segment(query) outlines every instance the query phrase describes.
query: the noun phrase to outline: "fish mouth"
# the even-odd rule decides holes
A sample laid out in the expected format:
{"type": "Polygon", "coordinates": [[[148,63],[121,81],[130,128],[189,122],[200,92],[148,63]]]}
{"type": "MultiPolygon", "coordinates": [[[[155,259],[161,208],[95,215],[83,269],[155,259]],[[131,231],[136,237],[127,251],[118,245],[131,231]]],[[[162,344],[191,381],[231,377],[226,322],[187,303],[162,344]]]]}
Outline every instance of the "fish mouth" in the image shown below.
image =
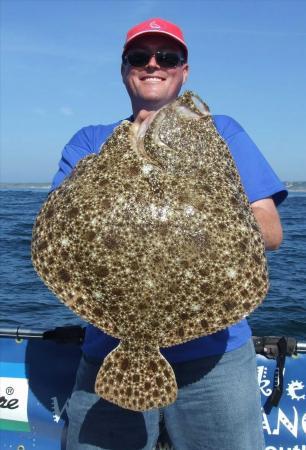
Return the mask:
{"type": "MultiPolygon", "coordinates": [[[[160,129],[163,121],[168,115],[170,110],[175,110],[177,114],[188,120],[200,120],[204,117],[210,115],[207,105],[196,95],[190,91],[186,91],[182,96],[164,106],[152,114],[140,124],[134,123],[131,129],[131,141],[136,151],[148,160],[152,165],[161,166],[158,160],[146,151],[144,144],[144,139],[147,132],[151,127],[154,121],[154,128],[151,133],[151,141],[155,146],[160,147],[171,152],[171,149],[163,139],[160,133],[160,129]]],[[[161,77],[145,75],[139,79],[150,79],[163,78],[161,77]]]]}

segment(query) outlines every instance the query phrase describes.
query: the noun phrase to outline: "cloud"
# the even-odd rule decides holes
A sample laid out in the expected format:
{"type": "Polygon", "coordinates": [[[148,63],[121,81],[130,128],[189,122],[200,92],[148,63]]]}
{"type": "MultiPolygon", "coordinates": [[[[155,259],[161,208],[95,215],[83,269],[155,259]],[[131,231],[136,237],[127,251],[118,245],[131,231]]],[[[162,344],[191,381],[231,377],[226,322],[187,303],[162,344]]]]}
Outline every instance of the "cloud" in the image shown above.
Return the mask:
{"type": "Polygon", "coordinates": [[[68,106],[61,106],[59,110],[60,114],[64,115],[65,116],[72,116],[74,113],[72,109],[68,106]]]}
{"type": "Polygon", "coordinates": [[[250,35],[261,36],[282,37],[302,37],[306,35],[306,32],[297,30],[298,31],[284,30],[275,30],[255,29],[247,28],[249,29],[229,28],[209,28],[203,29],[203,28],[195,30],[196,32],[206,34],[237,34],[250,35]]]}
{"type": "MultiPolygon", "coordinates": [[[[149,0],[144,1],[144,0],[142,2],[136,3],[136,7],[135,9],[137,13],[137,17],[139,17],[139,22],[146,20],[152,15],[155,17],[154,13],[157,6],[158,6],[162,3],[161,2],[149,0]]],[[[135,15],[133,15],[133,18],[135,22],[135,15]]]]}
{"type": "Polygon", "coordinates": [[[40,116],[45,116],[46,114],[46,110],[44,108],[40,107],[34,107],[33,109],[33,113],[40,116]]]}
{"type": "Polygon", "coordinates": [[[71,61],[75,61],[83,63],[100,65],[111,64],[118,61],[118,57],[116,54],[109,52],[91,49],[91,52],[87,47],[83,52],[82,50],[56,43],[46,42],[41,41],[37,42],[31,37],[23,37],[17,34],[13,35],[9,32],[3,32],[3,40],[1,50],[3,55],[10,54],[16,54],[28,56],[32,56],[50,58],[59,58],[71,61]]]}

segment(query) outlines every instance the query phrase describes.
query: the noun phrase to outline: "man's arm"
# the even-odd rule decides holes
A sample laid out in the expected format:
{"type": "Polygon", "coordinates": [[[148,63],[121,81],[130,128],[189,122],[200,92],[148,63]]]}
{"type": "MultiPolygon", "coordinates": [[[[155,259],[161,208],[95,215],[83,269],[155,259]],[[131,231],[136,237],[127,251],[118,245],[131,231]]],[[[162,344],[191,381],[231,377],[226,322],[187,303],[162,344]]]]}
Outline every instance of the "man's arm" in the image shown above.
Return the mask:
{"type": "Polygon", "coordinates": [[[280,245],[282,241],[283,235],[282,230],[282,226],[280,220],[279,215],[272,198],[267,198],[253,202],[251,205],[253,212],[261,230],[264,239],[266,250],[276,250],[280,245]]]}

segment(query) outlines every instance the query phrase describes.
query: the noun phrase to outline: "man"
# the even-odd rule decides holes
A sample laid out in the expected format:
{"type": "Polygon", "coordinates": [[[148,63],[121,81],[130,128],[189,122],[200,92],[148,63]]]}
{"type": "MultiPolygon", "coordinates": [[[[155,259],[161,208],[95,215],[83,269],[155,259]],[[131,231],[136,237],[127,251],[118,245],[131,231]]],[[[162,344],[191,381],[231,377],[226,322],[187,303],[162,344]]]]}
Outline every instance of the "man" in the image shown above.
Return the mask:
{"type": "MultiPolygon", "coordinates": [[[[95,378],[103,358],[117,345],[119,341],[88,325],[83,351],[84,356],[80,364],[74,391],[70,399],[67,450],[92,450],[96,449],[133,450],[141,449],[152,450],[158,437],[160,416],[164,417],[166,428],[176,450],[262,450],[264,446],[261,422],[260,397],[257,383],[255,354],[251,339],[251,332],[245,319],[237,324],[217,333],[165,349],[163,353],[174,368],[179,388],[178,398],[173,404],[159,410],[155,409],[142,413],[125,410],[94,395],[95,378]]],[[[188,51],[182,32],[177,26],[162,19],[151,19],[133,27],[128,33],[123,51],[121,71],[123,81],[131,100],[133,115],[128,119],[140,123],[148,118],[152,113],[176,98],[188,75],[188,51]]],[[[276,207],[287,195],[284,187],[248,136],[237,122],[226,116],[214,116],[214,122],[220,134],[227,143],[235,160],[254,213],[262,232],[267,249],[276,249],[282,241],[282,230],[276,207]]],[[[105,126],[90,126],[82,129],[75,135],[64,149],[59,170],[54,179],[52,189],[56,188],[80,159],[90,153],[98,152],[101,145],[120,122],[105,126]]]]}

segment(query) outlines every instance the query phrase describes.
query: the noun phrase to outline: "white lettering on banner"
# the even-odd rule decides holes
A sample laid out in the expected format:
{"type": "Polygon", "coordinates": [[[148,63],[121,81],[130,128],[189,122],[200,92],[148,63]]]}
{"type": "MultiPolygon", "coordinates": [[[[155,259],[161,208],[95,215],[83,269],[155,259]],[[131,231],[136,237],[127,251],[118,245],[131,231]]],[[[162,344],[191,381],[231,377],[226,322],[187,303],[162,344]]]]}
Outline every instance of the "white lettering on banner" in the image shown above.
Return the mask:
{"type": "Polygon", "coordinates": [[[286,390],[287,391],[287,395],[293,400],[298,400],[296,401],[305,400],[306,396],[306,394],[297,394],[296,392],[304,389],[304,385],[303,382],[297,380],[293,381],[293,379],[289,384],[288,382],[288,386],[286,390]]]}
{"type": "Polygon", "coordinates": [[[0,377],[0,410],[1,412],[0,419],[11,421],[24,422],[28,423],[27,409],[28,399],[28,380],[24,378],[18,378],[0,377]]]}
{"type": "MultiPolygon", "coordinates": [[[[273,389],[269,387],[272,383],[271,381],[267,376],[268,368],[265,366],[257,366],[257,378],[259,387],[262,394],[267,397],[271,395],[273,389]]],[[[306,400],[306,394],[304,390],[305,387],[302,381],[297,380],[293,380],[288,383],[286,388],[287,394],[292,400],[300,401],[301,400],[306,400]]],[[[279,375],[278,370],[276,370],[274,376],[276,382],[279,383],[279,375]]],[[[285,370],[284,368],[283,374],[285,374],[285,370]]]]}
{"type": "Polygon", "coordinates": [[[58,423],[62,415],[67,409],[69,401],[69,397],[66,401],[61,409],[60,409],[57,397],[52,397],[51,400],[53,412],[53,418],[56,423],[58,423]]]}
{"type": "Polygon", "coordinates": [[[306,450],[306,445],[298,446],[300,445],[296,445],[293,447],[282,447],[284,446],[279,447],[269,446],[264,449],[266,450],[306,450]]]}
{"type": "MultiPolygon", "coordinates": [[[[281,424],[284,425],[287,430],[296,438],[298,437],[298,433],[302,429],[306,435],[306,413],[304,413],[301,419],[301,427],[299,430],[299,419],[298,412],[294,406],[290,409],[292,410],[291,419],[293,415],[293,422],[285,415],[283,411],[279,408],[277,414],[277,426],[272,431],[269,421],[269,416],[266,415],[262,408],[262,423],[263,429],[267,435],[281,435],[280,426],[281,424]]],[[[304,449],[306,450],[306,444],[304,449]]]]}
{"type": "Polygon", "coordinates": [[[272,434],[268,419],[267,415],[266,415],[263,410],[262,415],[262,420],[263,430],[266,431],[267,434],[270,435],[272,434]]]}
{"type": "Polygon", "coordinates": [[[306,413],[305,413],[302,418],[301,425],[302,423],[302,428],[305,434],[306,434],[306,413]]]}
{"type": "Polygon", "coordinates": [[[272,434],[275,435],[279,435],[280,433],[280,424],[283,424],[288,431],[296,438],[297,438],[298,430],[298,413],[295,407],[293,407],[294,415],[294,419],[293,424],[279,407],[278,414],[277,427],[273,430],[272,434]]]}
{"type": "Polygon", "coordinates": [[[267,389],[267,388],[271,383],[272,382],[268,379],[267,378],[267,367],[263,366],[258,366],[257,369],[257,374],[258,382],[261,393],[265,396],[270,396],[272,392],[272,390],[271,388],[267,389]]]}

